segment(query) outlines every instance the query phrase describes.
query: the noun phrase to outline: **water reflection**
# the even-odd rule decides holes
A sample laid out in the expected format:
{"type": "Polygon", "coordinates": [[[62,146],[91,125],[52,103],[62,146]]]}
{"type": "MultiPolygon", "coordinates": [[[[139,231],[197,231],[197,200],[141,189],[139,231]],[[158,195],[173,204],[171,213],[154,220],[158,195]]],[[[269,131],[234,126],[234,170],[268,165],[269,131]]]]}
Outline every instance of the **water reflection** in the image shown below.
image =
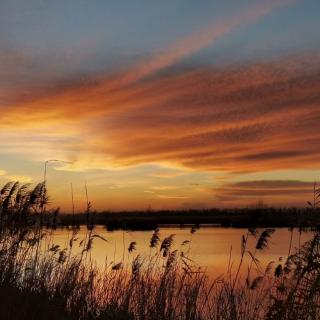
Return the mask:
{"type": "MultiPolygon", "coordinates": [[[[241,254],[241,243],[242,235],[246,234],[247,229],[238,229],[215,227],[202,227],[193,234],[190,228],[164,227],[160,229],[160,236],[161,240],[174,233],[174,242],[173,249],[188,251],[191,259],[206,270],[210,277],[216,277],[225,273],[229,264],[232,266],[232,270],[236,270],[241,254]],[[190,243],[182,245],[187,239],[190,243]]],[[[141,254],[141,256],[146,258],[154,252],[150,248],[150,241],[153,231],[107,231],[103,226],[98,226],[94,228],[94,233],[99,235],[108,241],[95,237],[90,255],[91,261],[100,268],[113,263],[117,263],[124,260],[128,261],[132,259],[132,255],[141,254]],[[137,250],[129,255],[128,248],[131,242],[136,242],[137,250]]],[[[277,262],[282,258],[286,258],[288,254],[291,235],[290,229],[277,229],[271,238],[268,248],[261,252],[256,253],[262,269],[271,261],[277,262]]],[[[52,231],[50,244],[47,239],[45,245],[58,244],[63,248],[68,246],[71,236],[71,231],[67,229],[59,229],[52,231]]],[[[299,245],[299,241],[302,243],[312,238],[312,233],[308,232],[303,232],[299,234],[298,230],[294,230],[292,236],[292,253],[299,245]]],[[[87,236],[87,231],[85,227],[81,227],[76,237],[78,241],[74,242],[73,251],[75,254],[80,252],[79,243],[87,236]]],[[[248,250],[254,251],[255,240],[252,236],[249,240],[248,250]]],[[[246,268],[243,268],[241,273],[246,272],[246,268]]],[[[249,261],[248,255],[245,264],[249,261]]],[[[264,229],[257,229],[261,232],[264,229]]]]}

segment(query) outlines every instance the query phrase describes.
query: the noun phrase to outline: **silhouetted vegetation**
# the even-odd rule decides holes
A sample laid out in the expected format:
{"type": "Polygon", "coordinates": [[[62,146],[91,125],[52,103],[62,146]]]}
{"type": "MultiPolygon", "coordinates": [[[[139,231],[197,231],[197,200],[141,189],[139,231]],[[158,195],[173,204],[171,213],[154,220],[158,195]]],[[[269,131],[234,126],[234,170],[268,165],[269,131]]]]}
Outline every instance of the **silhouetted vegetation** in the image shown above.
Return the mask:
{"type": "MultiPolygon", "coordinates": [[[[315,228],[320,225],[320,210],[309,208],[265,208],[217,209],[195,210],[153,211],[109,212],[96,212],[92,218],[95,224],[104,225],[110,230],[120,229],[141,230],[154,230],[157,226],[168,225],[175,225],[184,226],[208,224],[226,227],[244,228],[253,227],[261,228],[274,227],[292,227],[315,228]]],[[[68,214],[60,214],[59,221],[59,225],[63,226],[75,224],[78,225],[85,225],[87,220],[86,214],[76,214],[74,221],[72,215],[68,214]]]]}
{"type": "MultiPolygon", "coordinates": [[[[241,257],[236,265],[229,264],[225,275],[214,280],[210,280],[200,267],[188,257],[188,240],[181,243],[180,250],[173,250],[175,234],[162,238],[160,229],[155,229],[149,243],[150,253],[145,257],[139,255],[135,241],[131,243],[121,261],[109,261],[103,270],[97,268],[91,259],[90,254],[94,241],[98,238],[103,241],[108,241],[96,233],[91,220],[87,227],[87,233],[84,239],[79,239],[77,227],[71,229],[68,245],[64,248],[52,243],[51,229],[45,230],[41,223],[54,227],[57,220],[58,211],[45,212],[43,209],[47,200],[46,191],[42,183],[33,188],[10,183],[0,191],[1,228],[0,237],[0,319],[153,319],[157,320],[178,319],[188,320],[221,319],[286,319],[319,319],[320,311],[320,234],[316,231],[312,239],[292,252],[291,241],[287,258],[277,263],[271,262],[265,267],[260,264],[259,255],[267,246],[275,230],[268,228],[260,232],[255,228],[249,228],[239,241],[241,248],[241,257]],[[248,248],[248,238],[255,239],[254,250],[248,248]],[[244,257],[250,257],[249,264],[246,266],[244,257]],[[74,247],[80,248],[79,253],[75,253],[74,247]],[[245,278],[240,276],[245,269],[245,278]]],[[[318,213],[316,208],[320,190],[315,189],[315,206],[310,205],[310,215],[318,213]]],[[[86,213],[88,219],[93,219],[89,207],[86,213]]],[[[191,234],[197,230],[192,227],[191,234]]]]}

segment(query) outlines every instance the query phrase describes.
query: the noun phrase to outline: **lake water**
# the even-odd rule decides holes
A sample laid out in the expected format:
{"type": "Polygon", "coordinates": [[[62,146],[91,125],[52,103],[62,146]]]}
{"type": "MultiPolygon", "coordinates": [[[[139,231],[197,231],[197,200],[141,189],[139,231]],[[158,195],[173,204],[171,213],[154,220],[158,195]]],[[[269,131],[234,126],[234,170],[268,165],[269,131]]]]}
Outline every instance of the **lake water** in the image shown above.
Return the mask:
{"type": "MultiPolygon", "coordinates": [[[[216,227],[202,227],[192,234],[190,228],[164,227],[160,229],[160,236],[161,240],[174,233],[174,249],[182,249],[185,251],[189,250],[189,257],[206,270],[210,277],[216,277],[225,273],[230,260],[230,262],[235,270],[241,253],[241,243],[242,235],[246,235],[247,229],[240,229],[216,227]],[[181,243],[186,240],[190,240],[190,245],[181,246],[181,243]]],[[[93,232],[105,238],[108,241],[104,241],[97,237],[94,240],[91,255],[92,261],[102,268],[107,264],[120,262],[123,258],[128,259],[128,247],[131,242],[136,242],[137,249],[132,253],[133,255],[140,254],[146,257],[150,254],[150,249],[149,244],[153,231],[107,231],[103,226],[96,226],[93,232]]],[[[273,261],[277,264],[281,258],[285,259],[288,254],[291,233],[288,229],[280,228],[275,231],[270,241],[268,248],[261,252],[256,253],[262,267],[273,261]]],[[[71,231],[67,229],[56,229],[52,235],[52,242],[63,247],[67,247],[71,236],[71,231]]],[[[74,246],[75,253],[79,248],[78,242],[85,238],[87,231],[85,227],[81,227],[77,235],[78,239],[74,246]]],[[[291,252],[299,246],[299,232],[294,230],[293,235],[291,252]]],[[[301,232],[300,239],[301,244],[312,238],[312,232],[301,232]]],[[[248,249],[254,252],[255,238],[250,238],[248,249]]],[[[264,229],[258,229],[261,233],[264,229]]]]}

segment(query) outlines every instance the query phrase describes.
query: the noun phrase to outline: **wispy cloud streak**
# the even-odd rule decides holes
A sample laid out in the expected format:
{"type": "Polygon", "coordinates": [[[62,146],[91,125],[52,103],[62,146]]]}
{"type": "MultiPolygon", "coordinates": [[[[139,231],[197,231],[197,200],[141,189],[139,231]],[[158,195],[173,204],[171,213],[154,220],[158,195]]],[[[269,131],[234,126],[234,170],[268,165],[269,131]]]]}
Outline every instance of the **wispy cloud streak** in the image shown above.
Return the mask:
{"type": "Polygon", "coordinates": [[[219,204],[232,205],[232,206],[253,204],[263,200],[268,204],[292,205],[305,206],[306,202],[312,195],[313,182],[308,182],[296,180],[258,180],[256,181],[245,181],[234,183],[224,185],[218,188],[212,189],[212,192],[219,204]]]}
{"type": "Polygon", "coordinates": [[[144,59],[141,63],[139,63],[126,73],[116,82],[116,86],[127,85],[173,65],[188,56],[202,49],[214,44],[214,42],[233,30],[245,24],[252,24],[275,9],[293,3],[292,0],[275,0],[260,2],[258,4],[252,5],[244,11],[223,19],[207,26],[201,30],[196,32],[181,39],[175,43],[169,45],[165,51],[148,59],[144,59]]]}
{"type": "Polygon", "coordinates": [[[46,157],[55,152],[78,161],[80,166],[94,167],[123,166],[154,162],[168,163],[193,169],[235,171],[250,171],[272,170],[278,168],[313,168],[319,166],[320,158],[318,147],[320,139],[318,127],[320,98],[319,93],[320,80],[319,57],[317,54],[296,57],[290,56],[266,63],[257,63],[220,69],[197,69],[159,77],[112,93],[100,89],[99,85],[88,88],[74,86],[40,98],[14,105],[1,113],[1,148],[7,151],[29,153],[34,157],[46,157]],[[21,142],[21,135],[29,138],[21,142]]]}

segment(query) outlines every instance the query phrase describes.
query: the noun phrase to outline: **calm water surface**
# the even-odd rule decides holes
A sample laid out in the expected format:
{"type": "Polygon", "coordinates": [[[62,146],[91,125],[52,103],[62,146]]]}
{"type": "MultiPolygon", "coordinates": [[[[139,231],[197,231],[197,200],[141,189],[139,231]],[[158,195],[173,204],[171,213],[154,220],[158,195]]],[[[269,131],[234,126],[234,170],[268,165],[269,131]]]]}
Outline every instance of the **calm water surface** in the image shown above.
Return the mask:
{"type": "MultiPolygon", "coordinates": [[[[160,236],[161,240],[174,233],[174,249],[182,249],[186,252],[189,248],[189,257],[206,270],[210,276],[215,277],[225,273],[230,260],[235,270],[239,260],[241,249],[241,243],[242,235],[246,234],[247,229],[239,229],[216,227],[201,227],[192,235],[189,228],[165,227],[160,229],[160,236]],[[182,242],[186,240],[190,240],[191,245],[181,246],[182,242]]],[[[149,242],[153,231],[107,231],[103,226],[97,226],[93,232],[105,238],[107,242],[95,237],[91,254],[92,261],[102,268],[107,264],[114,262],[120,262],[123,258],[128,259],[128,254],[127,249],[130,243],[134,241],[137,243],[137,249],[132,255],[140,254],[146,257],[150,254],[149,242]]],[[[269,243],[269,247],[263,251],[258,253],[257,257],[263,266],[267,265],[270,261],[278,262],[281,258],[286,258],[288,254],[291,232],[287,229],[282,228],[275,231],[269,243]]],[[[54,244],[58,244],[63,247],[67,247],[70,239],[71,233],[68,229],[56,229],[52,235],[52,240],[54,244]]],[[[74,252],[79,251],[79,242],[86,237],[87,230],[83,226],[79,231],[77,237],[78,239],[74,246],[74,252]]],[[[293,233],[292,246],[292,251],[299,246],[299,233],[296,229],[293,233]]],[[[300,240],[301,244],[312,237],[312,232],[302,232],[300,240]]],[[[254,251],[255,240],[252,238],[249,243],[249,250],[254,251]]],[[[260,232],[264,229],[259,229],[260,232]]]]}

